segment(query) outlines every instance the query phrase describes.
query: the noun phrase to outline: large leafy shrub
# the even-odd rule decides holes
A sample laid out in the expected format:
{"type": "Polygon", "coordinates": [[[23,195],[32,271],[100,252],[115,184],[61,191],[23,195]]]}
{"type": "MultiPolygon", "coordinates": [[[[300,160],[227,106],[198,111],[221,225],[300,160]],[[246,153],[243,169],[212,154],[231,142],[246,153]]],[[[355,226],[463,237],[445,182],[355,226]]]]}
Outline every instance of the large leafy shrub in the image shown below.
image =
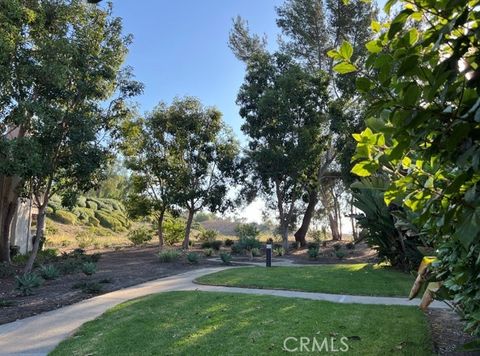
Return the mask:
{"type": "Polygon", "coordinates": [[[185,232],[185,220],[181,218],[167,217],[164,222],[163,225],[164,242],[169,245],[172,245],[179,242],[183,239],[185,232]]]}
{"type": "Polygon", "coordinates": [[[75,225],[77,221],[77,217],[72,213],[64,210],[56,210],[55,212],[50,215],[51,219],[57,222],[64,224],[71,225],[75,225]]]}
{"type": "Polygon", "coordinates": [[[152,240],[153,236],[152,237],[152,232],[148,229],[144,227],[140,227],[142,228],[135,229],[130,231],[127,236],[128,238],[135,246],[144,244],[145,243],[152,240]]]}
{"type": "Polygon", "coordinates": [[[480,145],[479,137],[480,98],[480,31],[479,0],[436,1],[416,0],[401,1],[389,0],[386,5],[387,12],[396,2],[402,6],[393,20],[382,25],[373,22],[372,27],[378,33],[375,39],[365,45],[371,54],[364,64],[352,63],[352,46],[345,42],[338,50],[328,52],[338,62],[334,68],[341,73],[358,71],[357,88],[368,104],[367,128],[360,134],[356,134],[357,147],[353,172],[362,177],[381,171],[390,178],[391,184],[383,196],[387,206],[394,203],[415,214],[413,221],[432,245],[440,251],[434,271],[468,321],[468,330],[480,336],[480,260],[479,256],[480,230],[480,145]]]}

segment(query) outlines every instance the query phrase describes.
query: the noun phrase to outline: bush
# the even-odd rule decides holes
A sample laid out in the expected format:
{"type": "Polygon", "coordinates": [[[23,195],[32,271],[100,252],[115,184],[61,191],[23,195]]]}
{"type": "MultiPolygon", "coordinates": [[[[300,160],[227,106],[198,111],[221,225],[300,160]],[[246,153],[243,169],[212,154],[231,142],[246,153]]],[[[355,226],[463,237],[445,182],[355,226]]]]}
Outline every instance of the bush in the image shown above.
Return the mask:
{"type": "Polygon", "coordinates": [[[92,246],[95,242],[96,238],[88,232],[86,231],[84,231],[79,233],[75,236],[75,240],[76,240],[79,247],[83,249],[92,246]]]}
{"type": "Polygon", "coordinates": [[[244,251],[243,250],[240,244],[238,243],[236,243],[231,246],[231,252],[234,254],[240,254],[244,251]]]}
{"type": "Polygon", "coordinates": [[[235,242],[234,240],[227,238],[224,243],[226,247],[231,247],[235,242]]]}
{"type": "Polygon", "coordinates": [[[100,226],[100,222],[97,218],[93,217],[89,217],[88,220],[87,225],[90,226],[94,227],[98,227],[100,226]]]}
{"type": "Polygon", "coordinates": [[[53,280],[59,277],[60,275],[60,271],[53,265],[43,265],[45,266],[41,266],[39,270],[41,277],[46,280],[53,280]]]}
{"type": "Polygon", "coordinates": [[[333,247],[335,251],[339,251],[341,248],[342,247],[341,244],[334,244],[333,247]]]}
{"type": "Polygon", "coordinates": [[[192,264],[197,264],[199,261],[199,256],[198,254],[194,252],[190,252],[189,254],[188,252],[187,258],[188,262],[192,264]]]}
{"type": "Polygon", "coordinates": [[[50,215],[51,219],[59,223],[60,223],[68,225],[75,225],[77,221],[77,217],[72,213],[64,210],[57,210],[52,214],[50,215]]]}
{"type": "Polygon", "coordinates": [[[15,289],[20,291],[23,296],[28,296],[33,294],[34,289],[39,287],[42,283],[42,279],[37,275],[34,273],[30,273],[20,276],[16,276],[15,281],[15,289]]]}
{"type": "Polygon", "coordinates": [[[214,241],[218,236],[218,232],[215,230],[208,229],[203,231],[202,231],[199,236],[199,240],[202,241],[214,241]]]}
{"type": "Polygon", "coordinates": [[[65,274],[72,274],[77,272],[80,268],[80,263],[78,260],[72,259],[68,259],[66,260],[60,264],[59,268],[62,273],[65,274]]]}
{"type": "Polygon", "coordinates": [[[91,200],[87,200],[86,203],[86,207],[95,211],[98,210],[98,204],[91,200]]]}
{"type": "Polygon", "coordinates": [[[273,254],[277,256],[281,256],[285,255],[285,249],[282,247],[277,247],[273,249],[273,254]]]}
{"type": "Polygon", "coordinates": [[[220,240],[215,240],[213,241],[206,241],[202,243],[201,247],[204,248],[211,248],[217,251],[220,250],[222,243],[222,241],[220,240]]]}
{"type": "Polygon", "coordinates": [[[352,242],[350,242],[346,244],[346,248],[350,250],[356,249],[355,248],[355,244],[352,242]]]}
{"type": "Polygon", "coordinates": [[[0,278],[7,278],[12,276],[16,273],[15,272],[14,268],[5,262],[0,262],[0,278]]]}
{"type": "Polygon", "coordinates": [[[96,273],[96,264],[93,262],[85,262],[81,265],[81,269],[84,274],[88,276],[90,276],[96,273]]]}
{"type": "Polygon", "coordinates": [[[229,265],[231,262],[232,258],[231,254],[227,253],[221,253],[220,256],[221,259],[224,264],[229,265]]]}
{"type": "Polygon", "coordinates": [[[257,257],[262,255],[262,254],[259,248],[254,248],[251,250],[252,256],[257,257]]]}
{"type": "Polygon", "coordinates": [[[319,243],[317,242],[309,242],[307,243],[307,247],[308,249],[312,248],[319,249],[319,243]]]}
{"type": "Polygon", "coordinates": [[[164,240],[166,244],[171,245],[180,242],[184,238],[185,230],[185,223],[184,219],[178,218],[169,217],[164,220],[163,226],[164,240]]]}
{"type": "Polygon", "coordinates": [[[235,231],[239,239],[257,239],[259,235],[260,231],[258,229],[256,224],[252,223],[250,224],[238,224],[235,229],[235,231]]]}
{"type": "Polygon", "coordinates": [[[346,255],[346,253],[342,251],[339,250],[335,252],[336,257],[339,259],[343,259],[346,255]]]}
{"type": "Polygon", "coordinates": [[[122,232],[126,230],[123,223],[109,213],[101,210],[97,210],[96,212],[95,210],[95,216],[99,221],[101,226],[102,226],[116,232],[122,232]]]}
{"type": "Polygon", "coordinates": [[[87,281],[89,282],[79,282],[73,285],[72,288],[75,289],[81,289],[83,293],[90,294],[96,294],[100,293],[103,289],[103,285],[97,282],[93,282],[87,281]]]}
{"type": "Polygon", "coordinates": [[[314,259],[318,258],[319,254],[319,249],[317,248],[313,248],[313,247],[308,249],[308,256],[313,259],[314,259]]]}
{"type": "Polygon", "coordinates": [[[144,227],[140,227],[142,228],[135,229],[129,232],[127,236],[127,237],[135,246],[144,244],[147,242],[152,240],[152,234],[150,230],[144,227]]]}
{"type": "Polygon", "coordinates": [[[213,255],[213,251],[215,251],[211,248],[207,248],[203,250],[204,253],[206,257],[209,257],[213,255]]]}
{"type": "Polygon", "coordinates": [[[253,249],[257,248],[257,249],[261,247],[261,243],[254,237],[244,237],[239,240],[237,244],[241,251],[251,252],[253,249]]]}
{"type": "Polygon", "coordinates": [[[160,262],[164,263],[173,262],[177,260],[180,256],[180,254],[178,251],[172,250],[166,250],[164,251],[163,251],[158,254],[160,262]]]}
{"type": "Polygon", "coordinates": [[[0,308],[10,307],[11,306],[15,305],[15,302],[1,298],[0,299],[0,308]]]}

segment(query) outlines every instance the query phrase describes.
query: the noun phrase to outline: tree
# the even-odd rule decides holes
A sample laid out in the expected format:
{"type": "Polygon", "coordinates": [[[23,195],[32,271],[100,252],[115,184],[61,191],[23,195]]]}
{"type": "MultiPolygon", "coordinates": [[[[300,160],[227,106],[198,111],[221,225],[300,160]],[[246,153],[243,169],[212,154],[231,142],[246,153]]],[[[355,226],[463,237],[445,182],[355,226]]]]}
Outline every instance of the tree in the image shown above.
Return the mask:
{"type": "Polygon", "coordinates": [[[353,172],[362,178],[380,171],[392,181],[384,195],[385,204],[397,204],[413,214],[410,223],[417,227],[430,245],[438,251],[438,260],[433,269],[437,279],[443,281],[444,290],[449,294],[468,322],[467,329],[480,336],[480,303],[478,297],[480,290],[479,278],[480,272],[480,216],[479,165],[480,149],[478,132],[480,93],[479,77],[480,54],[478,9],[480,1],[465,1],[431,2],[420,0],[390,1],[384,6],[387,13],[396,2],[404,6],[390,22],[381,25],[373,24],[377,32],[376,38],[365,45],[370,54],[364,65],[354,62],[337,51],[331,54],[337,62],[336,69],[358,72],[357,89],[368,102],[367,128],[355,136],[357,143],[353,172]]]}
{"type": "Polygon", "coordinates": [[[247,21],[238,16],[233,20],[233,27],[229,34],[229,47],[237,58],[242,61],[246,62],[256,53],[260,53],[265,51],[266,43],[266,37],[261,38],[257,35],[252,35],[250,34],[247,21]]]}
{"type": "MultiPolygon", "coordinates": [[[[20,7],[29,20],[22,22],[22,16],[11,21],[19,25],[15,45],[12,51],[13,63],[2,62],[12,74],[9,85],[11,98],[9,104],[5,108],[2,122],[6,128],[14,129],[18,134],[14,140],[2,136],[2,153],[8,156],[8,161],[2,161],[2,170],[6,177],[19,173],[19,189],[23,184],[29,187],[38,208],[37,231],[32,253],[25,268],[26,272],[30,271],[43,237],[45,225],[45,211],[50,197],[57,192],[63,192],[65,204],[72,203],[76,192],[90,189],[97,181],[96,177],[108,157],[108,146],[103,143],[99,133],[105,134],[113,129],[118,119],[128,114],[127,99],[141,90],[141,85],[130,80],[130,71],[120,71],[131,37],[121,35],[122,28],[120,19],[111,16],[111,6],[104,10],[87,6],[81,2],[47,1],[41,2],[31,1],[20,7]],[[29,171],[17,172],[14,167],[29,166],[29,171]],[[116,97],[105,107],[105,101],[112,98],[115,93],[116,97]],[[13,150],[22,142],[22,151],[13,150]]],[[[15,8],[15,1],[6,4],[15,8]]]]}
{"type": "Polygon", "coordinates": [[[255,55],[248,64],[246,77],[238,95],[237,104],[241,107],[240,114],[245,121],[241,129],[249,138],[249,146],[246,152],[245,163],[246,172],[250,175],[250,186],[245,189],[251,200],[255,196],[249,193],[259,190],[266,199],[270,207],[277,210],[284,247],[288,248],[288,231],[295,224],[298,205],[315,175],[318,159],[325,148],[324,134],[327,122],[325,114],[328,82],[322,74],[310,74],[294,63],[290,57],[282,54],[271,55],[264,53],[255,55]]]}
{"type": "Polygon", "coordinates": [[[347,52],[352,51],[356,59],[363,60],[366,54],[363,44],[369,39],[372,33],[369,26],[371,19],[376,16],[376,10],[371,4],[358,0],[346,4],[337,0],[327,0],[324,4],[323,0],[287,0],[283,5],[277,8],[277,23],[284,36],[281,42],[282,50],[291,55],[310,71],[324,70],[330,74],[330,85],[328,111],[330,125],[331,149],[323,152],[322,162],[317,169],[317,182],[309,190],[301,226],[295,233],[296,241],[306,245],[305,237],[319,200],[326,207],[333,208],[327,212],[333,239],[341,239],[340,229],[341,225],[339,210],[339,200],[331,195],[332,190],[322,186],[332,184],[332,179],[351,179],[349,172],[351,168],[349,154],[354,151],[355,143],[351,136],[361,125],[362,109],[361,102],[355,92],[355,73],[348,76],[338,76],[332,70],[333,62],[327,55],[328,49],[348,40],[352,45],[342,49],[347,52]]]}

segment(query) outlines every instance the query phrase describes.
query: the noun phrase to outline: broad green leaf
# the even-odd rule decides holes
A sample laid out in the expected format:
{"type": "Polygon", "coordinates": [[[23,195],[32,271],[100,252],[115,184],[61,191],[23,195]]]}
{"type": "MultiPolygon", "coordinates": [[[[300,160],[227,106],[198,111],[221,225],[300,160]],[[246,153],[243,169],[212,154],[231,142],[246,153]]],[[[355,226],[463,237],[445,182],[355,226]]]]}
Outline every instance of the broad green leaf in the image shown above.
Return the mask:
{"type": "Polygon", "coordinates": [[[357,69],[353,64],[346,62],[341,62],[333,67],[333,70],[341,74],[345,74],[357,71],[357,69]]]}
{"type": "Polygon", "coordinates": [[[365,92],[369,92],[373,85],[373,84],[369,79],[364,77],[359,77],[361,78],[357,78],[356,82],[356,86],[359,91],[365,92]]]}
{"type": "Polygon", "coordinates": [[[384,8],[384,10],[386,14],[390,14],[390,11],[393,5],[395,5],[395,3],[399,0],[388,0],[385,5],[384,8]]]}
{"type": "Polygon", "coordinates": [[[407,169],[410,168],[412,162],[410,158],[407,156],[402,159],[402,164],[403,168],[407,169]]]}
{"type": "Polygon", "coordinates": [[[345,41],[344,41],[341,46],[339,50],[339,54],[346,60],[349,61],[353,54],[353,48],[351,44],[349,42],[345,41]]]}
{"type": "Polygon", "coordinates": [[[367,49],[370,53],[377,53],[381,52],[383,48],[378,44],[380,43],[376,40],[374,40],[367,42],[365,45],[367,49]]]}
{"type": "Polygon", "coordinates": [[[342,58],[342,57],[337,50],[329,50],[327,53],[327,55],[331,58],[335,59],[336,60],[341,60],[342,58]]]}
{"type": "Polygon", "coordinates": [[[356,175],[361,177],[365,177],[369,176],[376,171],[377,167],[378,166],[374,163],[369,161],[365,161],[358,163],[352,168],[351,172],[356,175]]]}
{"type": "Polygon", "coordinates": [[[371,26],[370,26],[373,31],[377,33],[381,31],[381,24],[378,22],[373,20],[371,23],[371,26]]]}

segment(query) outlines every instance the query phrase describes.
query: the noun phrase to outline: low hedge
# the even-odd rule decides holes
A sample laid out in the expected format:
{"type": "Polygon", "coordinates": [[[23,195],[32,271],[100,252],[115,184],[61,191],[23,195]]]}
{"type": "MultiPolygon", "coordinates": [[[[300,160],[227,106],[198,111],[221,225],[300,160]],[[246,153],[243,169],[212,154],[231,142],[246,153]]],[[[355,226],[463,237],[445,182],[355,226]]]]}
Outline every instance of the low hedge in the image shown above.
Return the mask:
{"type": "Polygon", "coordinates": [[[77,221],[77,217],[72,213],[64,210],[57,210],[48,216],[55,221],[64,224],[71,225],[75,225],[77,221]]]}

